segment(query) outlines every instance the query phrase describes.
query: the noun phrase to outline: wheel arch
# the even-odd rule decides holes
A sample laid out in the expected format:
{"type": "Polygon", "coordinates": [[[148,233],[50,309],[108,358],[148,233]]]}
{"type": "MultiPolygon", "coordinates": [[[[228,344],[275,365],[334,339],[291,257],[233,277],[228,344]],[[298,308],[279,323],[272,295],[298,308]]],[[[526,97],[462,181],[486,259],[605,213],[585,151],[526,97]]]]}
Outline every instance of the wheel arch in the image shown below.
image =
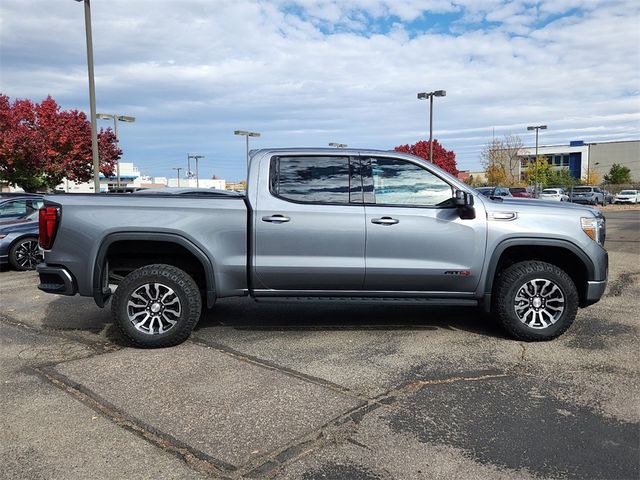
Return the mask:
{"type": "Polygon", "coordinates": [[[112,255],[126,253],[130,254],[135,253],[141,255],[132,259],[119,259],[121,266],[135,269],[145,265],[160,263],[168,264],[186,270],[191,270],[196,281],[205,294],[207,307],[212,307],[216,298],[216,285],[213,264],[206,254],[196,245],[188,239],[177,234],[146,232],[118,232],[107,235],[103,240],[98,249],[93,269],[92,285],[94,300],[98,306],[103,307],[111,294],[106,283],[108,279],[108,262],[112,255]]]}
{"type": "Polygon", "coordinates": [[[595,276],[595,267],[591,259],[576,245],[566,240],[537,238],[514,238],[505,240],[498,245],[494,251],[488,264],[485,281],[484,300],[484,308],[488,311],[491,305],[491,299],[497,275],[508,266],[521,261],[532,260],[546,261],[559,267],[566,271],[572,279],[578,292],[581,306],[586,305],[587,282],[595,276]]]}

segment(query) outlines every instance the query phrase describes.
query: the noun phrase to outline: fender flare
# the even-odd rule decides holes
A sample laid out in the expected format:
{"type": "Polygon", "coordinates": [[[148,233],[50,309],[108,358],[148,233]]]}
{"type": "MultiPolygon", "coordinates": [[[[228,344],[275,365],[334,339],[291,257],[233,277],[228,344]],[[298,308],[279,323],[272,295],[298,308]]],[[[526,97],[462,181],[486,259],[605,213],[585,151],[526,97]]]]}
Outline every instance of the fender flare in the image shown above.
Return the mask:
{"type": "Polygon", "coordinates": [[[487,270],[484,282],[484,307],[487,312],[490,308],[491,302],[491,295],[498,263],[502,255],[508,248],[516,246],[534,246],[563,248],[570,251],[577,256],[586,268],[588,280],[595,278],[595,267],[592,261],[582,249],[570,241],[560,239],[533,237],[516,237],[503,240],[497,245],[492,254],[487,266],[487,270]]]}
{"type": "Polygon", "coordinates": [[[104,268],[106,256],[108,249],[113,243],[121,241],[154,241],[172,243],[179,245],[184,248],[195,256],[201,264],[205,272],[207,308],[211,308],[215,302],[216,298],[215,278],[213,265],[207,255],[196,245],[185,237],[176,234],[166,233],[142,232],[115,232],[104,237],[98,249],[93,268],[93,296],[94,300],[99,307],[103,307],[112,293],[103,285],[105,273],[104,268]]]}

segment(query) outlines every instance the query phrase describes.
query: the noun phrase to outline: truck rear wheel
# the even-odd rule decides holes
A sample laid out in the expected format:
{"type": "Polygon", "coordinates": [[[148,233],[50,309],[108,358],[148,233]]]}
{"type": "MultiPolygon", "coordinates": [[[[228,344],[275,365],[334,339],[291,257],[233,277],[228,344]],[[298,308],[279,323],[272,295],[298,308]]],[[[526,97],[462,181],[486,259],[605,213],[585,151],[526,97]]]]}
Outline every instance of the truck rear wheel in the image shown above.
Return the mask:
{"type": "Polygon", "coordinates": [[[501,272],[497,280],[494,298],[494,311],[503,327],[516,338],[527,341],[548,340],[558,337],[570,327],[576,317],[579,300],[577,291],[572,279],[566,272],[555,265],[540,261],[525,261],[514,264],[501,272]]]}
{"type": "Polygon", "coordinates": [[[167,347],[179,344],[186,340],[197,323],[202,309],[202,302],[199,289],[193,278],[181,269],[166,264],[155,264],[142,267],[130,273],[122,280],[112,298],[112,314],[123,335],[137,346],[149,348],[167,347]]]}

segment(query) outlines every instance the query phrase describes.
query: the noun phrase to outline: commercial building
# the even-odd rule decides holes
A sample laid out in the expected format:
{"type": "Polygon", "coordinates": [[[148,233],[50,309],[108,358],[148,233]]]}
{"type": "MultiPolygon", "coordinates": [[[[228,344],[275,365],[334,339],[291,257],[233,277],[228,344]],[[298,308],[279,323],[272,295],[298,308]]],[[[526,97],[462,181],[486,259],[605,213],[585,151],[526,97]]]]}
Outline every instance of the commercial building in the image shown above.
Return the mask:
{"type": "MultiPolygon", "coordinates": [[[[544,156],[553,169],[567,168],[573,178],[586,180],[589,171],[595,172],[600,179],[610,171],[611,165],[616,164],[625,166],[631,170],[631,177],[635,180],[640,180],[640,140],[585,143],[581,140],[572,141],[567,145],[542,145],[538,147],[538,156],[544,156]]],[[[525,180],[527,167],[535,160],[535,147],[524,147],[519,155],[520,159],[520,177],[525,180]]]]}

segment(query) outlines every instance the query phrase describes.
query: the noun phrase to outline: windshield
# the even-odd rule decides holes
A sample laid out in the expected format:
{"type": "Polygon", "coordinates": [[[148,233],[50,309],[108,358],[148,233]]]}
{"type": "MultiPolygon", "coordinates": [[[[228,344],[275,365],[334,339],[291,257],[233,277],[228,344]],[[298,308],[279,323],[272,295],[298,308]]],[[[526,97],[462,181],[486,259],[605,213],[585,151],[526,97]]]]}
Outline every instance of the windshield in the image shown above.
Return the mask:
{"type": "Polygon", "coordinates": [[[542,194],[557,194],[558,192],[558,190],[552,189],[546,189],[542,191],[542,194]]]}
{"type": "Polygon", "coordinates": [[[491,195],[494,189],[493,187],[478,187],[480,188],[476,188],[476,191],[486,196],[491,195]]]}
{"type": "Polygon", "coordinates": [[[619,193],[621,195],[635,195],[637,192],[634,190],[624,190],[619,193]]]}
{"type": "Polygon", "coordinates": [[[575,192],[583,193],[584,192],[592,192],[592,188],[590,187],[576,187],[572,190],[575,192]]]}

